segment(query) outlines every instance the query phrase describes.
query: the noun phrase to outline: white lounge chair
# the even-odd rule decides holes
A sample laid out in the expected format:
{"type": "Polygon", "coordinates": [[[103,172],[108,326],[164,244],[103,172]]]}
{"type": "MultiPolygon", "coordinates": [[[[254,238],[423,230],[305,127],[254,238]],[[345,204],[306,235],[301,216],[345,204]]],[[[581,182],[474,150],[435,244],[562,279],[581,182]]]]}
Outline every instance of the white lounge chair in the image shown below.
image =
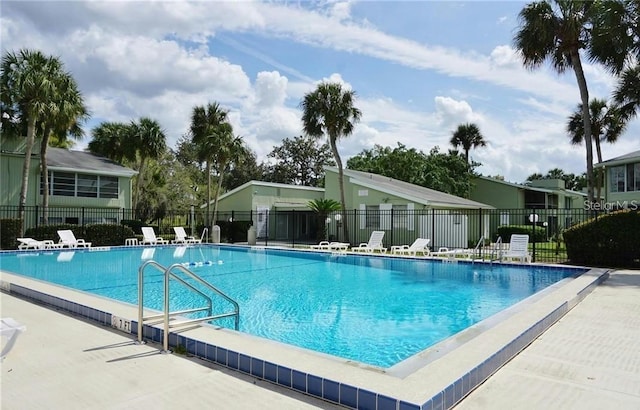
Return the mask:
{"type": "Polygon", "coordinates": [[[515,261],[520,260],[524,263],[531,263],[531,255],[528,250],[529,235],[517,234],[512,234],[510,240],[509,249],[503,252],[500,256],[501,261],[504,261],[505,259],[515,261]]]}
{"type": "Polygon", "coordinates": [[[480,258],[483,245],[484,245],[484,237],[481,237],[474,248],[462,248],[454,249],[450,250],[445,247],[441,247],[438,251],[430,253],[430,256],[439,257],[444,257],[452,259],[456,258],[471,259],[475,257],[480,258]]]}
{"type": "Polygon", "coordinates": [[[87,242],[83,239],[77,239],[74,234],[72,230],[58,230],[57,232],[60,239],[58,244],[64,247],[73,248],[84,247],[86,248],[91,247],[92,243],[91,242],[87,242]]]}
{"type": "Polygon", "coordinates": [[[314,250],[344,250],[344,251],[348,250],[348,249],[350,245],[349,243],[337,242],[321,241],[319,244],[315,245],[311,245],[310,248],[314,250]]]}
{"type": "Polygon", "coordinates": [[[12,318],[2,318],[0,321],[0,336],[7,339],[6,343],[0,352],[0,360],[4,360],[4,359],[8,354],[15,344],[17,338],[22,332],[26,331],[26,326],[21,324],[12,318]]]}
{"type": "Polygon", "coordinates": [[[17,238],[18,243],[19,241],[18,249],[24,250],[29,249],[45,249],[45,241],[39,241],[32,238],[17,238]]]}
{"type": "Polygon", "coordinates": [[[151,245],[167,244],[170,242],[169,241],[162,238],[163,237],[156,236],[154,231],[152,227],[142,227],[143,240],[142,240],[141,244],[153,244],[151,245]]]}
{"type": "Polygon", "coordinates": [[[201,243],[201,240],[196,238],[192,236],[188,236],[184,228],[184,227],[179,226],[181,227],[173,227],[175,234],[175,238],[172,242],[175,244],[190,244],[201,243]]]}
{"type": "Polygon", "coordinates": [[[393,254],[404,255],[417,256],[418,253],[420,253],[424,256],[428,256],[430,252],[428,246],[430,242],[430,239],[424,238],[417,238],[411,245],[391,246],[391,253],[393,254]]]}
{"type": "Polygon", "coordinates": [[[352,247],[350,251],[359,252],[372,253],[376,251],[386,252],[387,248],[383,247],[382,241],[385,233],[384,231],[373,231],[368,242],[369,243],[362,243],[357,247],[352,247]]]}

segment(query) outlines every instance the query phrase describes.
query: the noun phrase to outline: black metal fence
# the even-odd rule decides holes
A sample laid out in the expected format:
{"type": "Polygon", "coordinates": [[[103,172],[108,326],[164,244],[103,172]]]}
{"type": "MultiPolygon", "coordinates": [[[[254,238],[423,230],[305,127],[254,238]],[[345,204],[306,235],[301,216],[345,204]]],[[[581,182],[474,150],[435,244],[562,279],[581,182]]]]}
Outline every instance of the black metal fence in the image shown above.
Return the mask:
{"type": "MultiPolygon", "coordinates": [[[[276,245],[299,247],[317,243],[322,240],[347,242],[354,246],[367,242],[372,232],[381,230],[385,232],[383,244],[387,247],[411,244],[417,237],[429,238],[432,251],[444,247],[451,249],[475,247],[481,239],[488,245],[495,242],[500,235],[506,243],[511,232],[526,230],[530,235],[530,245],[534,261],[565,262],[567,258],[562,235],[563,230],[591,218],[598,218],[603,212],[580,209],[462,209],[458,210],[430,209],[351,210],[320,214],[310,211],[281,211],[275,210],[218,212],[215,218],[199,208],[167,211],[153,221],[142,221],[145,225],[154,226],[159,234],[170,237],[173,233],[172,226],[183,226],[192,236],[203,237],[205,242],[217,239],[217,229],[212,229],[213,224],[219,226],[220,242],[241,243],[253,242],[252,236],[248,234],[249,228],[255,229],[255,241],[257,245],[276,245]]],[[[43,207],[34,206],[25,208],[25,228],[66,223],[81,225],[104,223],[118,224],[137,219],[135,209],[85,208],[49,208],[47,219],[43,207]]],[[[18,218],[18,206],[2,206],[0,210],[0,218],[18,218]]]]}

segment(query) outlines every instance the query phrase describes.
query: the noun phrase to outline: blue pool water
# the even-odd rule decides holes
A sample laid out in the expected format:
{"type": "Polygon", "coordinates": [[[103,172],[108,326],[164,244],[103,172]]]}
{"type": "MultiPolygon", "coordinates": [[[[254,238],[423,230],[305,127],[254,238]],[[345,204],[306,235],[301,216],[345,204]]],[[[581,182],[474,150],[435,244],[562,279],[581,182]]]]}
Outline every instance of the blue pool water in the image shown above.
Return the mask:
{"type": "MultiPolygon", "coordinates": [[[[438,261],[341,255],[280,250],[252,250],[248,248],[206,246],[180,248],[172,246],[153,248],[118,248],[108,251],[51,252],[39,254],[15,253],[0,255],[0,269],[133,304],[138,302],[138,268],[148,257],[166,266],[176,263],[191,264],[190,269],[237,301],[240,306],[240,331],[380,367],[389,367],[462,330],[518,302],[560,280],[584,272],[576,269],[492,264],[445,263],[438,261]]],[[[148,268],[145,275],[145,307],[162,311],[163,279],[161,272],[148,268]]],[[[175,310],[204,305],[200,297],[178,285],[172,285],[170,308],[175,310]]],[[[226,302],[218,300],[217,313],[230,310],[226,302]]],[[[233,329],[233,318],[214,322],[233,329]]]]}

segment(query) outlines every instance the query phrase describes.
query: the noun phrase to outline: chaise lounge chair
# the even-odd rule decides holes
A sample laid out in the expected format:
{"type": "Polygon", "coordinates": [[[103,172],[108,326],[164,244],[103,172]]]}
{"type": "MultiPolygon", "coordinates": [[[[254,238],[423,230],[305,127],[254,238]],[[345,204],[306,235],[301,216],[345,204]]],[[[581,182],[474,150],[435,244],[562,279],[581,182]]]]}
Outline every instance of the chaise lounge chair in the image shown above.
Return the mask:
{"type": "Polygon", "coordinates": [[[422,238],[417,238],[411,245],[391,246],[391,253],[393,254],[402,255],[417,256],[418,253],[420,253],[424,256],[429,256],[430,252],[428,246],[430,242],[430,239],[422,238]]]}
{"type": "Polygon", "coordinates": [[[0,361],[4,359],[8,354],[15,344],[17,338],[22,332],[26,331],[26,326],[21,324],[12,318],[2,318],[0,321],[0,336],[7,339],[6,343],[0,352],[0,361]]]}
{"type": "Polygon", "coordinates": [[[473,259],[474,257],[481,258],[481,251],[484,244],[484,237],[481,237],[474,248],[462,248],[450,250],[445,247],[439,248],[438,252],[432,252],[429,256],[440,257],[445,257],[451,259],[459,258],[468,259],[473,259]]]}
{"type": "Polygon", "coordinates": [[[177,244],[190,244],[201,243],[201,240],[196,238],[192,236],[188,236],[184,228],[184,227],[179,226],[181,227],[173,227],[175,234],[175,238],[172,242],[172,243],[177,244]]]}
{"type": "Polygon", "coordinates": [[[350,245],[349,243],[337,242],[321,241],[319,244],[315,245],[311,245],[310,248],[314,250],[330,250],[328,251],[337,250],[344,250],[344,251],[348,250],[348,249],[350,245]]]}
{"type": "Polygon", "coordinates": [[[162,238],[163,237],[156,236],[154,231],[152,227],[142,227],[143,240],[142,240],[141,244],[153,244],[151,245],[167,244],[170,242],[169,241],[162,238]]]}
{"type": "Polygon", "coordinates": [[[31,249],[45,249],[46,244],[45,241],[39,241],[32,238],[17,238],[17,241],[20,242],[18,246],[18,249],[22,250],[31,249]]]}
{"type": "Polygon", "coordinates": [[[524,263],[531,263],[531,255],[528,251],[529,235],[516,234],[512,234],[510,240],[509,249],[503,252],[500,256],[501,261],[508,259],[513,261],[520,260],[524,263]]]}
{"type": "Polygon", "coordinates": [[[69,230],[58,230],[57,232],[60,239],[58,244],[62,247],[74,248],[83,247],[87,248],[92,246],[92,242],[87,242],[83,239],[76,239],[75,235],[74,235],[73,231],[69,230]]]}
{"type": "Polygon", "coordinates": [[[368,242],[369,243],[362,243],[357,247],[352,247],[350,251],[359,252],[372,253],[376,251],[386,252],[387,248],[383,247],[382,241],[385,233],[384,231],[373,231],[368,242]]]}

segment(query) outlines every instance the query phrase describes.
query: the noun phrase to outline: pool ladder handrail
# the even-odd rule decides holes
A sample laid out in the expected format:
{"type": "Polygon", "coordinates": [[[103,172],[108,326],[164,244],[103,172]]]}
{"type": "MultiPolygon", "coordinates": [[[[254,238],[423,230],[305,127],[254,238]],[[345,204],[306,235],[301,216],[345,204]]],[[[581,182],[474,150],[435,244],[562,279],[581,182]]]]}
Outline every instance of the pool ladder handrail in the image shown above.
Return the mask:
{"type": "Polygon", "coordinates": [[[493,248],[491,251],[490,259],[490,263],[492,263],[495,261],[501,261],[502,258],[503,244],[501,236],[498,236],[495,243],[494,242],[493,248]]]}
{"type": "Polygon", "coordinates": [[[163,322],[164,326],[163,349],[163,353],[170,353],[168,346],[170,329],[173,328],[206,322],[227,317],[235,316],[235,330],[239,330],[239,304],[227,295],[182,265],[178,263],[165,267],[152,259],[142,264],[138,271],[138,343],[143,344],[143,327],[145,322],[152,324],[163,322]],[[144,271],[148,265],[164,273],[164,296],[163,313],[144,317],[144,271]],[[189,289],[205,298],[207,302],[207,307],[189,309],[171,312],[169,310],[169,288],[170,279],[174,279],[185,286],[189,289]],[[177,268],[191,278],[215,293],[232,304],[235,307],[233,312],[218,314],[214,315],[212,309],[212,299],[203,292],[187,282],[172,271],[177,268]],[[170,318],[174,316],[202,311],[207,311],[207,316],[201,318],[191,319],[170,323],[170,318]]]}
{"type": "MultiPolygon", "coordinates": [[[[206,227],[204,227],[200,238],[200,243],[205,243],[204,240],[205,237],[208,237],[208,228],[206,227]]],[[[208,240],[207,241],[208,243],[208,240]]]]}

